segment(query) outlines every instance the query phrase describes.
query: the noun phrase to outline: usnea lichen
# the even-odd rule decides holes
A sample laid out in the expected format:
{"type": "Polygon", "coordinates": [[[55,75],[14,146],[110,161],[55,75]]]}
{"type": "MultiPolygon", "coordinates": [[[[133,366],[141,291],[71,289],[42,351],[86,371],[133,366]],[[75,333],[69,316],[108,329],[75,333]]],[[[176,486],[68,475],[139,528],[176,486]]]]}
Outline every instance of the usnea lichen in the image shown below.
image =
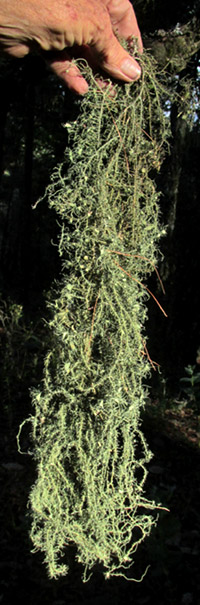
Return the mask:
{"type": "Polygon", "coordinates": [[[43,384],[32,395],[35,412],[32,418],[32,434],[38,475],[30,495],[32,518],[31,536],[35,550],[43,551],[51,578],[67,573],[67,566],[61,559],[69,544],[75,545],[77,559],[84,567],[84,578],[96,563],[102,564],[106,576],[123,575],[133,562],[133,556],[138,546],[150,532],[155,522],[155,503],[145,498],[144,485],[147,473],[146,465],[152,457],[140,427],[140,413],[146,398],[145,382],[151,366],[146,345],[144,327],[147,316],[146,303],[150,293],[146,282],[157,261],[157,247],[162,231],[159,221],[159,197],[153,178],[154,172],[159,169],[167,137],[167,130],[163,108],[164,88],[156,74],[152,58],[143,53],[141,79],[137,84],[100,87],[94,79],[88,67],[84,68],[90,81],[89,93],[81,101],[77,119],[65,125],[68,130],[69,140],[63,163],[56,168],[47,192],[49,206],[56,210],[61,227],[58,253],[62,256],[62,279],[55,287],[51,309],[52,347],[45,359],[43,384]]]}

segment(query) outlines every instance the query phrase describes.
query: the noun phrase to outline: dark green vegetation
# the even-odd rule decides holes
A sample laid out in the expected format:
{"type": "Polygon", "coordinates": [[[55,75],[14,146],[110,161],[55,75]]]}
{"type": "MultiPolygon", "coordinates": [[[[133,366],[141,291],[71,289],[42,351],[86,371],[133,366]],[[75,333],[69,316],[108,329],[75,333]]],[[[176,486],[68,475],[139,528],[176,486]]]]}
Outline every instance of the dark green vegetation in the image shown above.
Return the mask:
{"type": "MultiPolygon", "coordinates": [[[[78,603],[121,602],[125,599],[128,603],[198,603],[199,582],[198,563],[199,552],[198,539],[199,509],[198,505],[199,433],[199,397],[191,381],[190,392],[183,392],[184,382],[179,379],[189,376],[184,367],[194,366],[193,375],[198,378],[199,314],[197,279],[199,272],[199,207],[198,203],[199,177],[198,151],[199,147],[198,98],[199,92],[198,67],[198,37],[195,22],[186,23],[194,17],[195,7],[181,6],[177,19],[172,10],[169,22],[164,17],[167,13],[162,2],[162,16],[154,3],[147,3],[144,17],[147,44],[161,61],[172,58],[168,46],[180,48],[173,65],[168,65],[168,87],[179,92],[179,101],[168,102],[168,108],[173,137],[170,141],[170,152],[157,179],[157,186],[162,192],[160,203],[163,224],[169,224],[167,236],[160,245],[166,259],[159,267],[167,292],[165,300],[153,276],[145,282],[161,302],[168,314],[168,319],[164,318],[153,300],[149,302],[149,321],[146,328],[149,354],[162,365],[162,375],[155,372],[146,413],[143,422],[143,430],[151,449],[155,455],[149,466],[150,471],[145,489],[147,500],[159,502],[170,508],[170,513],[161,513],[157,528],[134,555],[135,565],[129,572],[130,577],[139,578],[149,563],[151,567],[141,586],[127,584],[119,579],[111,579],[105,584],[101,577],[102,569],[96,566],[94,576],[84,588],[81,582],[82,567],[74,561],[76,553],[72,545],[68,557],[71,570],[68,577],[56,583],[48,581],[40,555],[30,555],[31,546],[29,542],[30,518],[25,518],[28,495],[35,478],[35,465],[28,456],[22,457],[16,453],[16,435],[19,424],[32,412],[28,392],[30,387],[37,387],[41,379],[44,355],[52,346],[51,336],[41,318],[51,318],[51,309],[46,309],[45,303],[53,278],[60,276],[60,261],[57,248],[50,243],[58,241],[60,228],[56,223],[56,213],[42,201],[33,212],[31,206],[43,193],[54,166],[62,160],[66,141],[66,130],[61,125],[78,116],[73,99],[51,76],[43,72],[40,61],[34,57],[18,64],[12,61],[2,66],[1,75],[3,84],[1,130],[3,138],[1,211],[2,223],[1,258],[2,294],[1,317],[1,365],[3,414],[2,459],[1,473],[4,502],[1,508],[3,519],[2,603],[13,603],[17,592],[22,602],[51,603],[78,603]],[[164,28],[164,33],[154,31],[153,22],[147,23],[152,13],[158,28],[164,28]],[[181,33],[172,33],[178,20],[181,25],[181,33]],[[191,100],[195,105],[196,117],[191,118],[191,100]],[[193,79],[189,91],[185,84],[188,78],[193,79]]],[[[32,449],[28,424],[22,431],[21,446],[24,451],[32,449]]],[[[90,338],[93,313],[91,309],[89,333],[90,338]]],[[[117,277],[123,272],[114,264],[117,277]]],[[[97,418],[100,425],[102,418],[98,412],[97,418]]],[[[120,157],[125,161],[123,149],[120,157]]],[[[122,267],[122,262],[113,257],[122,267]]],[[[98,298],[94,320],[98,308],[98,298]]]]}

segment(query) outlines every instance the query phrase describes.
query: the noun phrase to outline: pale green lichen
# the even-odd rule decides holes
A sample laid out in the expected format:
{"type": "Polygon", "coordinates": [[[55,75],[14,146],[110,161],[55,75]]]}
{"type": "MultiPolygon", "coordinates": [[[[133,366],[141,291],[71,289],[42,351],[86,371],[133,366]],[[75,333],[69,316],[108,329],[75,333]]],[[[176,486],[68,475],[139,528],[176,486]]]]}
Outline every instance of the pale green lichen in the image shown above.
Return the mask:
{"type": "Polygon", "coordinates": [[[150,368],[144,330],[147,314],[146,303],[149,296],[146,281],[157,260],[157,244],[162,232],[159,222],[158,194],[152,175],[160,166],[167,137],[167,127],[162,103],[166,93],[160,80],[156,75],[152,59],[146,52],[142,60],[142,78],[137,84],[101,88],[95,81],[88,67],[84,68],[90,81],[89,93],[79,103],[80,109],[77,119],[66,125],[70,139],[63,163],[56,168],[47,191],[49,207],[56,209],[61,227],[59,252],[62,256],[63,272],[61,282],[56,285],[51,304],[52,318],[50,323],[52,347],[45,359],[43,385],[32,393],[35,414],[32,418],[34,450],[38,475],[30,495],[32,518],[31,536],[35,549],[43,552],[51,578],[67,573],[67,567],[61,557],[69,545],[75,545],[77,559],[84,566],[85,574],[97,563],[102,564],[106,577],[123,574],[133,563],[133,554],[154,525],[156,505],[144,496],[144,484],[147,474],[146,465],[152,457],[140,428],[140,412],[147,398],[145,382],[150,368]]]}

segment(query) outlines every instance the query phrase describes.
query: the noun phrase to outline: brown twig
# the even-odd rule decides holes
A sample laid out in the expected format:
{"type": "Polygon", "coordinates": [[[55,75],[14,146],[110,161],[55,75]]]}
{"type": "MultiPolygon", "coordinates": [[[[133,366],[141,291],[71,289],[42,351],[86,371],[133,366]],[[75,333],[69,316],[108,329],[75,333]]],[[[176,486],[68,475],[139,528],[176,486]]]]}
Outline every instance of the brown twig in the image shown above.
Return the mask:
{"type": "Polygon", "coordinates": [[[121,270],[130,278],[144,288],[153,298],[157,304],[164,315],[166,318],[167,316],[167,315],[163,308],[155,296],[150,290],[150,289],[141,282],[134,277],[122,267],[115,261],[114,262],[120,269],[121,270]]]}
{"type": "Polygon", "coordinates": [[[130,174],[130,169],[127,155],[125,146],[121,135],[118,127],[112,115],[112,120],[119,136],[121,142],[123,147],[125,157],[127,168],[128,173],[130,174]]]}
{"type": "Polygon", "coordinates": [[[149,354],[149,352],[146,345],[144,340],[142,338],[142,342],[144,347],[144,352],[142,351],[147,357],[147,358],[149,361],[154,371],[156,371],[157,368],[154,366],[160,367],[158,363],[152,360],[149,354]]]}
{"type": "Polygon", "coordinates": [[[148,262],[152,265],[156,273],[161,286],[161,288],[164,294],[165,294],[165,291],[164,286],[159,273],[158,270],[153,262],[146,257],[141,255],[137,255],[135,254],[133,255],[129,253],[124,253],[119,251],[113,250],[108,250],[109,253],[113,253],[127,257],[138,258],[140,258],[147,261],[148,262]]]}

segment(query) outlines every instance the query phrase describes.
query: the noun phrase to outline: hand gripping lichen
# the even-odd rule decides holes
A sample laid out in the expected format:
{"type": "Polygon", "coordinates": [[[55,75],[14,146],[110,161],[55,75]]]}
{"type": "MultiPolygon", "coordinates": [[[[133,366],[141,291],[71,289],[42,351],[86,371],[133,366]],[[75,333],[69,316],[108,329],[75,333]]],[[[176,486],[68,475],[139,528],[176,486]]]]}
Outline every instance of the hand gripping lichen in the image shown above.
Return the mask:
{"type": "Polygon", "coordinates": [[[147,473],[146,466],[151,456],[141,429],[140,413],[145,403],[147,392],[145,384],[151,365],[148,354],[144,329],[147,313],[146,304],[150,294],[147,278],[154,269],[158,256],[158,241],[163,231],[159,223],[159,197],[153,177],[162,160],[167,138],[164,107],[165,90],[161,81],[155,74],[152,58],[145,52],[142,62],[142,77],[137,84],[101,87],[94,79],[87,65],[82,67],[90,81],[89,93],[79,102],[78,119],[67,124],[69,142],[62,164],[55,169],[47,193],[49,207],[56,210],[60,226],[59,252],[62,257],[62,279],[55,285],[51,300],[51,346],[44,363],[44,375],[42,385],[31,393],[35,411],[31,419],[34,454],[37,464],[37,478],[30,495],[32,518],[31,538],[35,549],[43,552],[50,576],[55,577],[67,573],[68,566],[62,558],[71,545],[75,546],[77,559],[84,567],[84,579],[96,563],[103,567],[106,579],[113,575],[126,575],[138,546],[150,532],[156,521],[154,511],[157,505],[145,497],[144,486],[147,473]]]}

